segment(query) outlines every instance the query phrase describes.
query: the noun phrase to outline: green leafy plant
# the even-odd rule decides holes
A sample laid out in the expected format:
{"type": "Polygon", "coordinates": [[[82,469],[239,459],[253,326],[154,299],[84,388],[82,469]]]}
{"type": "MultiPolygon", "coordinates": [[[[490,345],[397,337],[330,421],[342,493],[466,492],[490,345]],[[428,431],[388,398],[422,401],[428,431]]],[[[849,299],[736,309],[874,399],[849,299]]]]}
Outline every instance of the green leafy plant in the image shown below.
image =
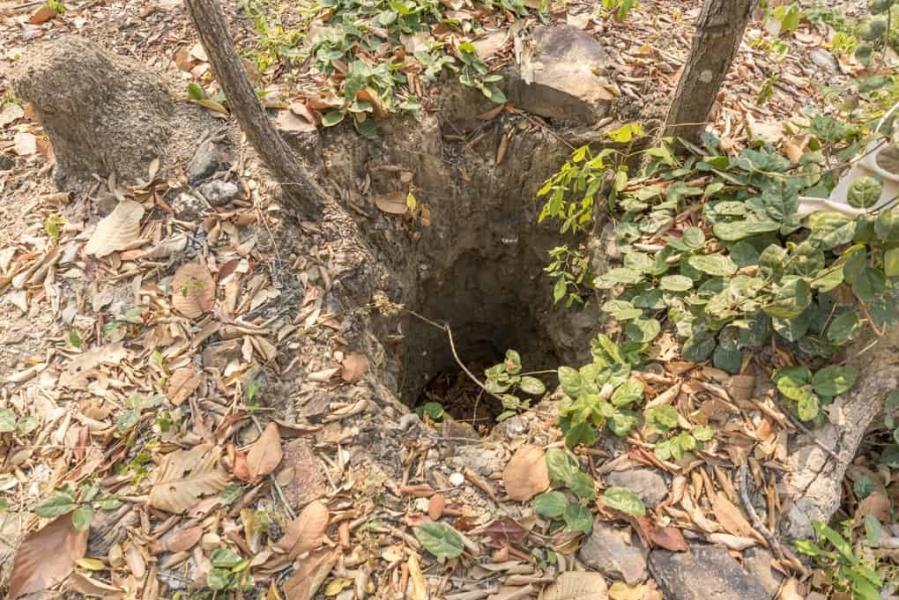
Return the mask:
{"type": "Polygon", "coordinates": [[[455,558],[461,555],[464,550],[464,542],[460,533],[452,527],[444,523],[436,522],[430,522],[414,528],[415,536],[426,550],[441,561],[455,558]]]}
{"type": "Polygon", "coordinates": [[[621,487],[610,487],[605,490],[602,498],[604,505],[610,508],[632,516],[641,517],[646,515],[646,509],[644,503],[637,495],[627,488],[621,487]]]}
{"type": "Polygon", "coordinates": [[[593,502],[596,497],[594,481],[588,474],[581,471],[575,458],[565,451],[557,449],[551,449],[547,451],[545,459],[553,489],[538,495],[531,502],[537,513],[553,522],[564,523],[565,531],[589,533],[592,529],[593,516],[591,512],[583,502],[593,502]]]}
{"type": "Polygon", "coordinates": [[[487,391],[501,399],[504,410],[496,419],[501,421],[515,414],[519,411],[526,410],[530,407],[530,400],[523,399],[516,394],[521,393],[539,397],[546,393],[546,388],[541,380],[529,374],[522,372],[521,358],[518,352],[510,349],[506,351],[504,361],[492,366],[484,371],[486,379],[485,384],[487,391]]]}
{"type": "Polygon", "coordinates": [[[622,21],[626,19],[630,12],[639,8],[639,0],[602,0],[602,7],[611,14],[614,15],[615,19],[622,21]]]}
{"type": "Polygon", "coordinates": [[[52,238],[58,241],[60,237],[62,228],[65,224],[65,220],[61,215],[54,213],[46,218],[43,224],[45,232],[52,238]]]}
{"type": "Polygon", "coordinates": [[[61,0],[47,0],[46,6],[51,9],[55,12],[60,15],[65,13],[67,9],[63,1],[61,0]]]}
{"type": "Polygon", "coordinates": [[[797,411],[799,418],[805,421],[810,421],[818,418],[821,406],[831,404],[834,397],[848,391],[856,383],[858,372],[854,367],[832,365],[819,370],[814,373],[806,367],[802,366],[780,369],[774,373],[773,379],[778,389],[782,395],[797,403],[797,411]]]}
{"type": "Polygon", "coordinates": [[[644,410],[644,421],[650,440],[654,436],[659,438],[655,440],[654,454],[661,460],[680,460],[685,454],[694,450],[703,443],[713,439],[715,432],[713,428],[707,425],[693,425],[691,429],[678,431],[679,425],[678,415],[674,406],[668,405],[661,405],[644,410]]]}
{"type": "MultiPolygon", "coordinates": [[[[868,327],[878,328],[897,319],[894,299],[899,267],[899,213],[889,208],[855,218],[828,211],[815,212],[803,223],[796,214],[800,195],[825,196],[836,183],[832,162],[853,156],[863,144],[858,128],[824,117],[812,118],[809,130],[814,137],[808,152],[795,164],[769,148],[747,149],[734,157],[721,152],[715,139],[707,136],[704,148],[690,147],[694,155],[679,162],[663,147],[646,149],[651,161],[635,178],[624,173],[625,185],[614,185],[608,199],[610,209],[618,211],[616,234],[623,264],[595,277],[594,287],[621,292],[602,308],[621,323],[628,343],[648,343],[658,334],[661,321],[672,323],[680,340],[682,358],[696,362],[711,359],[714,365],[731,373],[739,372],[748,354],[774,339],[778,342],[792,344],[811,357],[827,357],[847,345],[868,327]],[[703,204],[695,225],[674,220],[696,202],[703,204]]],[[[541,214],[559,217],[565,227],[587,228],[600,185],[600,163],[580,148],[540,192],[549,197],[541,214]]]]}
{"type": "Polygon", "coordinates": [[[797,30],[804,15],[802,9],[798,3],[794,2],[789,4],[781,4],[768,10],[768,18],[778,24],[777,31],[781,35],[797,30]]]}
{"type": "Polygon", "coordinates": [[[37,516],[50,519],[69,514],[76,529],[83,530],[87,529],[90,525],[96,510],[115,510],[121,506],[121,501],[113,494],[102,492],[98,484],[91,482],[83,482],[77,491],[68,484],[55,490],[53,494],[43,502],[34,508],[34,512],[37,516]]]}
{"type": "MultiPolygon", "coordinates": [[[[421,108],[416,91],[433,84],[444,71],[455,71],[461,84],[477,89],[493,102],[502,103],[507,100],[498,85],[501,80],[499,75],[491,73],[470,42],[464,41],[455,44],[441,36],[432,35],[432,29],[438,25],[455,29],[460,24],[444,14],[445,6],[436,0],[325,0],[320,6],[330,14],[327,23],[316,29],[315,36],[310,40],[312,62],[316,69],[325,74],[338,76],[332,78],[338,104],[324,114],[322,125],[334,126],[349,115],[360,134],[371,137],[377,134],[373,118],[385,114],[400,112],[417,116],[421,108]]],[[[488,5],[523,14],[525,9],[521,0],[502,0],[488,5]]]]}
{"type": "Polygon", "coordinates": [[[799,540],[794,543],[799,552],[812,558],[829,578],[832,588],[837,591],[851,594],[855,600],[881,600],[880,591],[884,584],[884,578],[878,573],[876,561],[864,555],[862,545],[853,546],[849,541],[851,537],[851,521],[848,521],[842,535],[826,524],[819,522],[813,522],[817,540],[799,540]]]}
{"type": "Polygon", "coordinates": [[[565,299],[565,305],[569,307],[573,304],[583,304],[586,285],[594,278],[589,263],[589,259],[580,248],[571,248],[567,245],[562,245],[549,250],[550,262],[544,269],[548,276],[555,281],[553,288],[553,299],[557,303],[565,299]]]}
{"type": "Polygon", "coordinates": [[[252,589],[252,577],[249,571],[249,561],[237,553],[227,548],[217,548],[210,553],[209,558],[213,568],[207,573],[207,586],[214,591],[244,591],[252,589]]]}
{"type": "Polygon", "coordinates": [[[856,59],[866,66],[871,66],[874,55],[877,51],[889,45],[891,41],[890,37],[893,27],[893,9],[896,0],[869,0],[868,7],[870,15],[857,24],[855,35],[860,41],[854,53],[856,59]]]}
{"type": "Polygon", "coordinates": [[[562,392],[562,399],[559,404],[559,424],[564,434],[567,446],[571,448],[580,443],[591,445],[595,443],[598,431],[605,427],[619,437],[624,437],[639,424],[639,414],[633,409],[643,400],[644,384],[631,376],[631,367],[640,361],[639,352],[645,345],[641,343],[631,343],[621,347],[604,334],[600,334],[591,345],[592,362],[577,369],[566,366],[559,367],[558,374],[562,392]]]}
{"type": "Polygon", "coordinates": [[[16,433],[20,435],[26,435],[37,429],[39,423],[37,419],[31,415],[19,416],[10,408],[0,408],[0,434],[9,433],[16,433]]]}

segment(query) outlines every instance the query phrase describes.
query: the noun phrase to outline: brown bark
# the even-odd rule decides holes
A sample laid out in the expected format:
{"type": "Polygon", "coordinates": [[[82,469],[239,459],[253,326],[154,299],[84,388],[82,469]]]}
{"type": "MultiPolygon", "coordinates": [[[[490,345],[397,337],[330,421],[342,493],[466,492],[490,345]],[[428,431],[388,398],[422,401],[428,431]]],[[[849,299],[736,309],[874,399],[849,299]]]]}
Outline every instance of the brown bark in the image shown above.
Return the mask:
{"type": "Polygon", "coordinates": [[[698,18],[690,56],[685,66],[667,116],[664,135],[680,137],[694,143],[699,141],[714,102],[737,51],[751,12],[753,0],[705,0],[702,10],[698,18]]]}
{"type": "Polygon", "coordinates": [[[310,174],[307,168],[278,134],[258,100],[255,91],[247,77],[228,30],[218,0],[186,0],[187,7],[216,77],[228,101],[229,106],[253,146],[280,184],[291,208],[307,218],[317,216],[328,199],[327,195],[310,174]]]}

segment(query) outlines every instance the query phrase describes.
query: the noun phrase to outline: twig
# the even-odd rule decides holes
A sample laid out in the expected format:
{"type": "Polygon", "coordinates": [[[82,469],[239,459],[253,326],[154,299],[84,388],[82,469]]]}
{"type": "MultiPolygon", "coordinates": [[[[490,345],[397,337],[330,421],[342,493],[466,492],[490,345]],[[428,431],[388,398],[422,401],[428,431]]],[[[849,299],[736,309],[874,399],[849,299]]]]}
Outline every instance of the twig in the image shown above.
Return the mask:
{"type": "Polygon", "coordinates": [[[451,327],[448,323],[440,324],[410,309],[403,307],[409,314],[438,329],[445,331],[448,338],[451,351],[455,361],[465,374],[485,392],[491,396],[502,402],[503,398],[499,395],[492,392],[473,374],[461,360],[456,349],[451,327]]]}
{"type": "Polygon", "coordinates": [[[779,559],[784,560],[784,555],[779,542],[774,535],[760,519],[749,497],[748,480],[748,473],[749,471],[748,462],[744,462],[740,467],[739,472],[740,483],[739,488],[739,496],[744,509],[750,518],[753,527],[759,531],[765,539],[771,549],[779,559]]]}

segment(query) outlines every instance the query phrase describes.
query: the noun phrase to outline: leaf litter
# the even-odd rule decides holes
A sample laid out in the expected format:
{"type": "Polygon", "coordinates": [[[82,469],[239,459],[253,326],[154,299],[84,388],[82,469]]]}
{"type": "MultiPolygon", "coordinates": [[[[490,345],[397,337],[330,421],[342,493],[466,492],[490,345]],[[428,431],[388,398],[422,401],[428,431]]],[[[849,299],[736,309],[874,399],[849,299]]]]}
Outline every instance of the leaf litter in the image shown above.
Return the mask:
{"type": "MultiPolygon", "coordinates": [[[[576,570],[576,552],[587,534],[566,530],[531,508],[529,500],[551,487],[545,462],[546,448],[559,445],[560,433],[539,416],[547,404],[520,418],[527,434],[499,434],[474,446],[492,461],[474,470],[452,462],[452,456],[428,460],[429,436],[405,450],[402,482],[350,463],[347,449],[369,404],[359,395],[321,409],[331,420],[318,422],[270,421],[260,434],[251,424],[267,369],[287,347],[301,348],[298,332],[334,328],[339,324],[322,304],[321,279],[304,274],[305,294],[294,320],[272,318],[280,305],[277,272],[264,267],[273,257],[240,246],[241,230],[261,227],[267,218],[250,205],[218,211],[193,228],[170,220],[156,209],[168,183],[156,182],[147,187],[125,190],[112,212],[93,227],[69,203],[47,193],[29,206],[36,212],[0,249],[0,292],[27,314],[44,313],[30,325],[44,328],[44,340],[27,348],[5,378],[0,404],[9,426],[0,431],[0,500],[0,530],[21,541],[6,582],[11,598],[62,584],[83,595],[152,597],[161,583],[178,589],[229,580],[246,568],[272,599],[282,597],[275,577],[294,567],[281,586],[284,598],[312,598],[317,591],[345,599],[379,590],[416,597],[480,598],[484,589],[494,597],[606,598],[606,579],[576,570]],[[28,512],[68,482],[76,492],[76,505],[88,506],[107,493],[123,504],[115,510],[97,509],[91,532],[105,531],[104,514],[132,524],[88,554],[87,532],[74,528],[73,511],[38,523],[28,512]],[[302,460],[317,470],[316,498],[289,499],[293,474],[282,463],[289,437],[306,445],[302,460]],[[69,215],[57,236],[47,235],[44,221],[62,211],[69,215]],[[466,573],[458,583],[449,571],[466,573]]],[[[605,464],[589,453],[576,456],[578,469],[591,474],[602,493],[614,488],[604,480],[608,473],[650,467],[664,474],[669,487],[664,500],[641,516],[631,496],[590,504],[602,520],[627,522],[654,547],[685,551],[684,534],[738,551],[770,544],[742,503],[735,471],[723,465],[749,463],[753,503],[766,508],[764,520],[774,524],[784,504],[770,474],[782,468],[792,424],[768,397],[756,393],[752,374],[731,375],[708,368],[668,364],[664,373],[643,373],[652,403],[675,406],[683,417],[701,414],[722,433],[710,447],[676,460],[659,460],[637,433],[628,440],[628,450],[605,464]]],[[[803,141],[787,137],[781,124],[813,95],[813,78],[792,55],[782,64],[746,47],[739,54],[716,116],[726,145],[761,139],[799,148],[803,141]],[[767,103],[749,108],[761,76],[781,72],[767,103]]],[[[613,27],[596,16],[575,19],[579,26],[606,35],[621,75],[620,94],[639,98],[676,83],[677,69],[688,48],[688,19],[665,3],[645,1],[643,9],[613,27]]],[[[297,395],[310,405],[321,386],[364,384],[370,357],[340,348],[327,364],[313,364],[297,395]]],[[[16,103],[0,108],[3,148],[29,164],[41,161],[39,130],[16,103]]],[[[309,96],[285,105],[282,126],[297,133],[316,130],[316,111],[330,104],[309,96]]],[[[191,47],[176,56],[172,66],[199,78],[209,71],[201,48],[191,47]]],[[[632,587],[617,581],[608,586],[608,598],[658,598],[652,581],[632,587]]],[[[785,41],[804,54],[821,47],[821,32],[804,23],[800,35],[785,41]]],[[[410,209],[406,191],[374,199],[386,214],[405,215],[410,209]]],[[[883,513],[882,496],[876,491],[857,507],[860,512],[883,513]]],[[[53,27],[68,16],[45,13],[32,26],[53,27]]],[[[86,22],[112,20],[104,7],[89,7],[86,22]]],[[[856,67],[841,60],[830,80],[837,82],[856,67]]],[[[154,18],[168,30],[170,18],[163,2],[154,18]]],[[[796,569],[789,556],[771,561],[781,571],[796,569]]],[[[173,35],[156,32],[156,39],[176,47],[173,35]]],[[[795,597],[795,579],[789,580],[782,597],[795,597]]]]}

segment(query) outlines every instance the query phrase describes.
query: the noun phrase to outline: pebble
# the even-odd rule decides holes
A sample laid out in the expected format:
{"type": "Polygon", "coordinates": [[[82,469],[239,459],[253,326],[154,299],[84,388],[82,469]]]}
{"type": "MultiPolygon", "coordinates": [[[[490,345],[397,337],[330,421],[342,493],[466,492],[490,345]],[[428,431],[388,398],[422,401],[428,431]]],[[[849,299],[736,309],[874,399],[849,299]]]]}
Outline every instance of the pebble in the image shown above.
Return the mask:
{"type": "Polygon", "coordinates": [[[463,474],[459,472],[453,472],[449,477],[449,482],[455,487],[459,487],[465,482],[465,478],[463,474]]]}

